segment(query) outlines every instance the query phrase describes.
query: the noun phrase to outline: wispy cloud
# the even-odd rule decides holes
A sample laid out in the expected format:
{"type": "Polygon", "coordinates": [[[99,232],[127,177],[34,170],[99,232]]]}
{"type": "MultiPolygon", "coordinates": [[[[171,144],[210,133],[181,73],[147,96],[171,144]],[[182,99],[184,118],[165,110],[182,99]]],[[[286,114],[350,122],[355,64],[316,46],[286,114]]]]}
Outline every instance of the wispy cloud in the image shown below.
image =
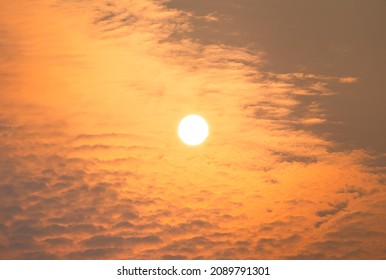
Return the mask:
{"type": "Polygon", "coordinates": [[[328,83],[353,83],[357,78],[321,76],[305,73],[274,74],[261,71],[260,66],[266,58],[263,51],[220,44],[203,44],[188,36],[193,27],[190,13],[165,7],[163,1],[63,1],[53,6],[47,1],[36,1],[34,7],[5,3],[10,11],[0,22],[8,22],[7,40],[22,46],[17,58],[11,58],[9,64],[15,65],[15,81],[8,80],[9,84],[0,99],[0,259],[76,259],[131,258],[135,259],[316,258],[381,258],[386,228],[380,221],[384,212],[385,194],[380,174],[371,173],[362,163],[372,157],[364,150],[337,150],[335,143],[311,133],[307,128],[331,122],[319,101],[313,99],[307,103],[300,102],[298,96],[321,98],[332,94],[328,83]],[[203,114],[210,124],[211,134],[203,146],[193,149],[183,146],[176,137],[176,127],[181,117],[192,112],[203,114]]]}

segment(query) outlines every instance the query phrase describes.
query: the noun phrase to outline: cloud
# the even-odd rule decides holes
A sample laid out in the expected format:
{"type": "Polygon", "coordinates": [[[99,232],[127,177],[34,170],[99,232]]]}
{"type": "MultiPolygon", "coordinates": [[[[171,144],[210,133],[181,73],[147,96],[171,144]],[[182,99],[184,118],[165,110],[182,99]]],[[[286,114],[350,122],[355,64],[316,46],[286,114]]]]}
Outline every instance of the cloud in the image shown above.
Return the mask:
{"type": "Polygon", "coordinates": [[[207,221],[199,220],[193,220],[193,221],[185,223],[181,223],[176,226],[170,227],[169,231],[171,235],[187,234],[193,232],[198,233],[196,232],[202,231],[206,231],[209,229],[217,227],[207,221]]]}
{"type": "Polygon", "coordinates": [[[216,12],[212,12],[214,13],[210,13],[204,16],[198,17],[201,18],[207,21],[212,22],[216,22],[220,20],[219,17],[216,12]]]}
{"type": "Polygon", "coordinates": [[[340,79],[339,77],[339,81],[340,83],[349,84],[356,83],[358,81],[358,77],[341,77],[340,79]]]}
{"type": "Polygon", "coordinates": [[[66,257],[66,259],[72,259],[76,260],[89,259],[108,259],[115,255],[118,250],[117,249],[105,248],[101,248],[97,249],[88,249],[83,251],[70,253],[66,257]]]}
{"type": "Polygon", "coordinates": [[[163,255],[161,258],[161,259],[166,260],[183,260],[187,259],[187,257],[182,255],[163,255]]]}
{"type": "MultiPolygon", "coordinates": [[[[30,7],[7,2],[2,5],[11,11],[0,23],[11,22],[16,37],[8,39],[24,46],[19,55],[24,59],[12,58],[17,80],[7,86],[7,94],[0,96],[0,229],[0,259],[123,259],[336,258],[380,258],[385,230],[381,223],[385,200],[381,175],[369,172],[363,165],[363,160],[371,158],[366,151],[351,150],[337,151],[335,143],[313,134],[309,127],[328,124],[330,120],[319,99],[331,94],[329,84],[340,81],[339,77],[299,73],[274,74],[259,69],[266,58],[263,50],[196,41],[189,35],[193,28],[192,15],[181,10],[168,8],[163,1],[63,1],[54,6],[46,0],[34,2],[36,14],[32,15],[30,7]],[[211,134],[206,143],[197,149],[187,149],[176,137],[175,129],[181,117],[192,112],[204,114],[210,124],[211,134]],[[44,23],[35,19],[44,17],[44,23]]],[[[206,20],[213,20],[213,13],[206,20]]]]}
{"type": "Polygon", "coordinates": [[[273,152],[273,155],[278,156],[280,160],[280,161],[287,162],[300,162],[306,164],[310,164],[315,163],[317,162],[317,158],[312,156],[299,155],[283,152],[277,151],[279,152],[273,152]]]}
{"type": "Polygon", "coordinates": [[[50,245],[54,246],[71,245],[73,244],[73,241],[71,239],[63,237],[64,238],[53,238],[45,239],[44,242],[48,243],[50,245]]]}
{"type": "Polygon", "coordinates": [[[344,210],[348,206],[347,202],[342,202],[335,205],[331,204],[329,205],[333,208],[323,210],[319,210],[314,214],[321,217],[323,217],[333,215],[335,215],[340,212],[344,210]]]}
{"type": "Polygon", "coordinates": [[[307,119],[301,120],[301,123],[307,125],[312,125],[325,123],[327,121],[326,119],[316,118],[310,118],[312,119],[307,119]]]}
{"type": "Polygon", "coordinates": [[[158,237],[153,235],[141,237],[128,237],[124,238],[119,236],[105,236],[107,235],[99,236],[98,235],[88,239],[84,240],[81,242],[83,246],[90,247],[103,247],[107,246],[120,247],[126,245],[147,244],[158,243],[162,240],[158,237]]]}

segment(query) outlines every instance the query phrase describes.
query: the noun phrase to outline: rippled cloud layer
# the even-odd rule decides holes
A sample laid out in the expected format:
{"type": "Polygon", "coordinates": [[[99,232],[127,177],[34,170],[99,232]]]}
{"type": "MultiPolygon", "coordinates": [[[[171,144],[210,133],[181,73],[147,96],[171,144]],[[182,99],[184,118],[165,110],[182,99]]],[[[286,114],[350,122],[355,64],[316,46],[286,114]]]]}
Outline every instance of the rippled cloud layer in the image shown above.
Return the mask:
{"type": "Polygon", "coordinates": [[[300,103],[298,96],[328,96],[340,93],[330,89],[333,83],[347,88],[358,82],[358,77],[318,75],[311,73],[274,73],[261,70],[269,50],[236,47],[218,43],[205,44],[191,37],[196,21],[221,21],[221,15],[211,14],[203,16],[168,7],[165,1],[32,1],[17,1],[1,3],[0,136],[0,259],[345,259],[383,259],[386,254],[385,226],[386,200],[384,169],[368,165],[375,157],[364,149],[338,149],[335,143],[312,133],[311,127],[331,122],[328,113],[318,101],[300,103]],[[178,141],[176,131],[179,120],[189,113],[199,113],[207,119],[211,133],[205,144],[192,149],[178,141]]]}

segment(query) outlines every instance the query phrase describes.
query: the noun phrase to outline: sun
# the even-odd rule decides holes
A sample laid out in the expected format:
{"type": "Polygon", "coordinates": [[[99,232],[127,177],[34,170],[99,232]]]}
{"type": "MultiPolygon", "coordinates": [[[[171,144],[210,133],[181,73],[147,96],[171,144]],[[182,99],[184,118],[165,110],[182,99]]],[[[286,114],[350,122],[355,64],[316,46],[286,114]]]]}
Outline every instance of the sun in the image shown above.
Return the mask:
{"type": "Polygon", "coordinates": [[[180,139],[186,144],[191,146],[195,146],[203,143],[208,136],[209,132],[209,128],[207,123],[205,119],[198,115],[193,114],[185,117],[180,121],[178,128],[178,134],[180,139]]]}

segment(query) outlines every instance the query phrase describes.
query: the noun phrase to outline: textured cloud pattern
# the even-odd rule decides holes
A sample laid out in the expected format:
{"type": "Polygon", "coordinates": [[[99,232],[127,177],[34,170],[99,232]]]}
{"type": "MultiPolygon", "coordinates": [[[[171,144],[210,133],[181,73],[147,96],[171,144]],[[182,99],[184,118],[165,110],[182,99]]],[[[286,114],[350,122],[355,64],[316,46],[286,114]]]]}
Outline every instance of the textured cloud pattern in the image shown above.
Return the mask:
{"type": "Polygon", "coordinates": [[[2,17],[0,47],[3,54],[0,74],[0,259],[384,259],[386,255],[386,197],[384,172],[367,164],[374,156],[362,149],[339,149],[335,143],[312,133],[308,127],[331,121],[319,102],[300,103],[298,96],[328,96],[334,93],[330,85],[352,86],[358,81],[357,77],[337,77],[298,73],[279,74],[260,70],[266,59],[263,50],[200,42],[189,36],[198,22],[221,22],[221,15],[201,16],[166,7],[165,1],[59,1],[54,5],[49,1],[18,1],[0,4],[10,11],[2,17]],[[211,135],[204,145],[196,149],[187,148],[176,138],[176,127],[180,118],[192,112],[204,114],[211,127],[211,135]]]}

